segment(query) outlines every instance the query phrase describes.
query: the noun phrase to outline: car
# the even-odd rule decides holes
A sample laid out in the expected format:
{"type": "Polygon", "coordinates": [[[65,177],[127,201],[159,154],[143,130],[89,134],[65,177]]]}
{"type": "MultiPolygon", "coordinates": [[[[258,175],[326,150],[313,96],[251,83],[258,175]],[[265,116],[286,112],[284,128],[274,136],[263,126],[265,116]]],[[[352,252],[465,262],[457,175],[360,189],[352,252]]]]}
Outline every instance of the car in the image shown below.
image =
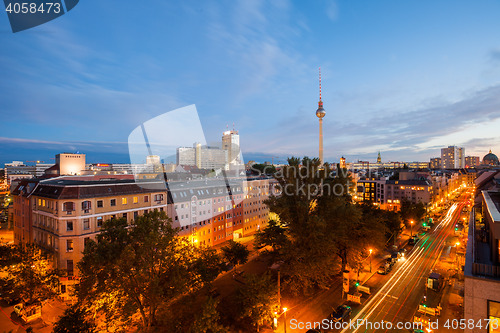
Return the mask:
{"type": "Polygon", "coordinates": [[[352,310],[350,306],[344,305],[340,305],[330,314],[329,319],[330,319],[334,322],[342,322],[346,320],[351,316],[352,310]]]}
{"type": "Polygon", "coordinates": [[[382,265],[381,264],[377,270],[377,273],[384,275],[388,273],[390,268],[390,265],[386,264],[382,265]]]}
{"type": "Polygon", "coordinates": [[[15,313],[19,316],[21,316],[21,313],[24,307],[22,303],[21,303],[14,305],[14,309],[15,313]]]}
{"type": "Polygon", "coordinates": [[[414,235],[415,236],[410,237],[408,241],[408,244],[411,245],[415,245],[418,241],[419,240],[418,236],[414,235]]]}

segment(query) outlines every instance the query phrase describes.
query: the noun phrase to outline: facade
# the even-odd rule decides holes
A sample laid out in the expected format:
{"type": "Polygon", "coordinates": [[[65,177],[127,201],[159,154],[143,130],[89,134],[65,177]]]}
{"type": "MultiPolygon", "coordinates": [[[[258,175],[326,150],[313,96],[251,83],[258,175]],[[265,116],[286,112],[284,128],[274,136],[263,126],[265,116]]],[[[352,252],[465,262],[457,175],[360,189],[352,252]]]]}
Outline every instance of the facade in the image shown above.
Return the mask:
{"type": "Polygon", "coordinates": [[[85,158],[85,154],[80,154],[62,153],[56,155],[56,163],[59,167],[59,175],[77,175],[86,169],[85,158]]]}
{"type": "Polygon", "coordinates": [[[480,160],[479,156],[466,156],[465,159],[465,168],[472,168],[480,165],[480,160]]]}
{"type": "Polygon", "coordinates": [[[430,168],[433,169],[441,169],[441,158],[439,157],[435,157],[437,158],[431,158],[430,161],[430,168]]]}
{"type": "Polygon", "coordinates": [[[193,147],[181,147],[177,148],[177,165],[182,165],[195,166],[201,169],[215,170],[220,169],[226,170],[228,167],[227,163],[228,159],[228,151],[221,149],[217,147],[206,146],[202,146],[198,143],[194,143],[193,147]]]}
{"type": "Polygon", "coordinates": [[[43,175],[46,170],[55,164],[36,163],[35,165],[26,165],[20,161],[14,161],[10,163],[5,163],[4,167],[5,173],[5,177],[9,184],[14,180],[27,178],[34,177],[39,177],[43,175]]]}
{"type": "Polygon", "coordinates": [[[465,167],[465,148],[461,147],[454,146],[450,146],[447,148],[441,148],[441,165],[442,169],[457,169],[465,167]]]}
{"type": "Polygon", "coordinates": [[[38,181],[36,180],[23,180],[15,187],[11,193],[12,194],[13,204],[12,215],[14,231],[14,244],[19,245],[33,242],[32,221],[32,208],[29,197],[32,191],[36,188],[38,181]]]}
{"type": "MultiPolygon", "coordinates": [[[[152,210],[166,210],[167,204],[167,196],[163,189],[156,191],[136,185],[133,180],[125,179],[117,179],[101,181],[87,181],[56,178],[56,179],[40,182],[30,195],[32,215],[32,222],[33,242],[44,248],[50,249],[54,253],[53,262],[57,268],[66,270],[68,276],[76,275],[76,263],[83,257],[82,253],[86,242],[90,239],[95,239],[104,221],[113,218],[123,217],[129,221],[138,216],[152,210]]],[[[157,184],[160,189],[162,184],[157,184]]]]}
{"type": "MultiPolygon", "coordinates": [[[[218,246],[229,240],[249,236],[267,224],[269,217],[269,210],[263,202],[273,193],[279,195],[274,188],[274,181],[267,178],[243,179],[237,178],[168,182],[168,191],[163,181],[146,180],[148,186],[138,186],[131,177],[126,175],[118,175],[111,178],[104,176],[58,177],[39,181],[37,180],[22,181],[13,192],[14,204],[14,236],[16,244],[35,243],[51,252],[55,267],[66,271],[68,277],[78,276],[76,264],[82,258],[85,245],[90,239],[94,240],[99,233],[104,221],[114,218],[125,218],[130,222],[137,217],[153,210],[164,211],[172,220],[173,227],[178,228],[180,237],[185,237],[195,244],[203,246],[218,246]]],[[[69,283],[74,283],[74,278],[64,280],[69,283]]]]}
{"type": "Polygon", "coordinates": [[[431,202],[432,198],[432,186],[428,180],[422,179],[388,180],[359,180],[357,183],[357,188],[356,199],[359,201],[363,201],[373,203],[379,205],[381,208],[389,210],[399,210],[402,201],[406,200],[416,204],[420,202],[427,204],[431,202]]]}
{"type": "MultiPolygon", "coordinates": [[[[496,191],[483,191],[477,196],[482,200],[478,210],[474,209],[471,214],[469,222],[469,231],[464,271],[465,284],[464,289],[464,318],[468,321],[473,319],[476,322],[487,319],[500,321],[500,260],[499,256],[500,250],[499,244],[500,236],[500,193],[496,191]]],[[[487,329],[477,326],[474,328],[466,327],[464,332],[495,332],[498,330],[487,329]]]]}
{"type": "Polygon", "coordinates": [[[227,160],[229,164],[236,165],[240,165],[241,163],[240,143],[238,131],[235,131],[234,129],[223,132],[222,141],[222,149],[227,151],[227,160]]]}

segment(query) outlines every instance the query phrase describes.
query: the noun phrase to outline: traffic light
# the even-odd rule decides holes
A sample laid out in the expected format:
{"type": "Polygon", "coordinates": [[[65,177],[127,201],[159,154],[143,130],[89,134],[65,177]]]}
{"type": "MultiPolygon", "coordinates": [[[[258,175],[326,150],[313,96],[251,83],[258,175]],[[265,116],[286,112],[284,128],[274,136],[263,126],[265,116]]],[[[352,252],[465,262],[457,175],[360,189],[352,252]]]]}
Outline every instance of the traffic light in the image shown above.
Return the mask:
{"type": "Polygon", "coordinates": [[[359,286],[359,282],[356,282],[355,285],[357,288],[359,286]]]}
{"type": "Polygon", "coordinates": [[[427,225],[424,221],[423,226],[424,227],[428,226],[427,225]]]}

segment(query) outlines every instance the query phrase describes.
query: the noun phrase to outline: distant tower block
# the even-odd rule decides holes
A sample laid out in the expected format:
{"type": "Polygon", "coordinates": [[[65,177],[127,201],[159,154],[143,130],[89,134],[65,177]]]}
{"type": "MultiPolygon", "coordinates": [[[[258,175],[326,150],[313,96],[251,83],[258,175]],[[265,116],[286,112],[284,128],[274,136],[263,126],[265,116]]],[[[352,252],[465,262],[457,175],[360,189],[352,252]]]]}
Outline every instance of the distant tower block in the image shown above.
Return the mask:
{"type": "Polygon", "coordinates": [[[342,156],[340,159],[339,167],[342,169],[345,169],[346,167],[346,159],[342,156]]]}
{"type": "Polygon", "coordinates": [[[326,114],[325,110],[323,108],[323,104],[321,96],[321,70],[319,67],[319,97],[318,108],[316,112],[316,115],[319,119],[319,157],[321,165],[323,165],[324,161],[323,156],[323,118],[326,114]]]}
{"type": "Polygon", "coordinates": [[[378,152],[377,163],[380,164],[381,164],[381,155],[380,151],[378,152]]]}

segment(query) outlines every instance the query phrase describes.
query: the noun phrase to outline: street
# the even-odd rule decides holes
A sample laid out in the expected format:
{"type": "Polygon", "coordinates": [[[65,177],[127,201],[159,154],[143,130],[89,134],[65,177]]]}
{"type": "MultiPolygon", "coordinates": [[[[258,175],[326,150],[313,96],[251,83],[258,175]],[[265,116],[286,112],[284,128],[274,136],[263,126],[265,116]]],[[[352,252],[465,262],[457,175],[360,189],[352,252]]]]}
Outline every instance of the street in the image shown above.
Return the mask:
{"type": "Polygon", "coordinates": [[[460,217],[460,213],[465,203],[453,204],[445,216],[435,227],[418,242],[404,263],[397,268],[389,279],[367,303],[361,310],[352,312],[352,323],[362,319],[363,324],[358,327],[346,328],[341,332],[385,332],[389,331],[388,325],[380,326],[383,322],[390,322],[393,326],[392,331],[409,331],[408,323],[412,322],[415,311],[422,299],[425,289],[425,280],[431,271],[431,269],[439,257],[446,244],[447,237],[452,233],[453,227],[460,217]],[[396,328],[399,322],[402,326],[396,328]]]}

